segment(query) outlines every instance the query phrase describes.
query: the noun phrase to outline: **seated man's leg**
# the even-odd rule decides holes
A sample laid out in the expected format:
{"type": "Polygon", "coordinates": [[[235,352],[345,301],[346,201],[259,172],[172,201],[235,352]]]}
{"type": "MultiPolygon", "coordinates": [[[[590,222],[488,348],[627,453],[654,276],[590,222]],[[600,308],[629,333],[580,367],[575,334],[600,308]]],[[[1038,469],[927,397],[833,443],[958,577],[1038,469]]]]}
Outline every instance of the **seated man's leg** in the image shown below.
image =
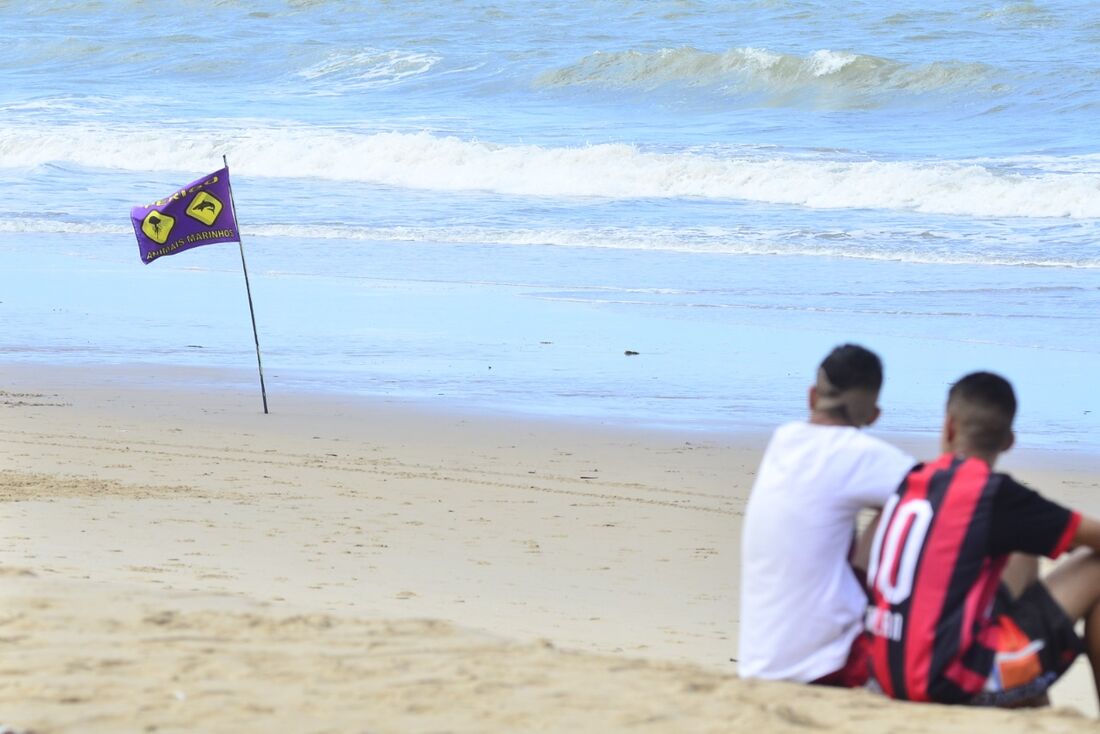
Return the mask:
{"type": "Polygon", "coordinates": [[[881,511],[877,511],[866,517],[861,531],[858,526],[853,540],[849,555],[849,562],[861,584],[866,587],[866,575],[869,564],[869,560],[876,530],[881,518],[881,511]]]}
{"type": "MultiPolygon", "coordinates": [[[[1013,553],[1010,558],[1003,572],[1001,580],[1003,590],[1013,600],[1018,600],[1030,586],[1039,580],[1039,560],[1036,556],[1020,553],[1013,553]]],[[[1021,708],[1044,707],[1051,705],[1048,693],[1044,692],[1029,699],[1022,700],[1014,706],[1021,708]]]]}
{"type": "Polygon", "coordinates": [[[1100,604],[1096,604],[1092,608],[1085,619],[1085,629],[1086,651],[1092,671],[1098,699],[1100,702],[1100,604]]]}
{"type": "Polygon", "coordinates": [[[1100,699],[1100,553],[1093,551],[1080,551],[1060,565],[1042,580],[1051,596],[1072,620],[1085,618],[1085,648],[1091,665],[1098,697],[1100,699]]]}
{"type": "Polygon", "coordinates": [[[1036,556],[1019,553],[1014,553],[1010,557],[1002,575],[1001,581],[1013,599],[1018,599],[1035,581],[1039,580],[1039,562],[1036,556]]]}
{"type": "Polygon", "coordinates": [[[1068,616],[1075,620],[1083,618],[1100,600],[1100,553],[1089,551],[1078,551],[1065,561],[1061,563],[1049,574],[1043,578],[1043,583],[1068,616]]]}
{"type": "Polygon", "coordinates": [[[1042,705],[1048,689],[1069,667],[1080,652],[1089,651],[1096,675],[1100,658],[1100,639],[1091,639],[1084,644],[1074,629],[1077,620],[1095,614],[1097,618],[1088,623],[1094,637],[1100,635],[1100,603],[1100,554],[1089,552],[1074,556],[1041,581],[1033,583],[1017,596],[1012,592],[1028,579],[1033,567],[1026,559],[1013,558],[1004,581],[993,622],[999,630],[994,664],[984,690],[973,699],[974,704],[1010,707],[1042,705]]]}

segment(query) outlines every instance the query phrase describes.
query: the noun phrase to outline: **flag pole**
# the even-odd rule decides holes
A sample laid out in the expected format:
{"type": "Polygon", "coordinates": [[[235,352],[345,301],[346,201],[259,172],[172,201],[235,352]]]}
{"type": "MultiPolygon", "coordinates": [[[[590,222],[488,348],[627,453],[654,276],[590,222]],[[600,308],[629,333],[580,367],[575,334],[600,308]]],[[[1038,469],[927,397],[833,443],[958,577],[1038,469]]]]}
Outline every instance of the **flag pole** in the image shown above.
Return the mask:
{"type": "MultiPolygon", "coordinates": [[[[234,198],[232,194],[231,182],[229,182],[230,202],[234,220],[238,229],[237,235],[247,293],[255,344],[260,384],[264,410],[264,414],[269,414],[266,394],[259,341],[247,269],[240,230],[240,225],[236,215],[234,198]]],[[[223,163],[228,170],[227,157],[223,153],[223,163]]]]}

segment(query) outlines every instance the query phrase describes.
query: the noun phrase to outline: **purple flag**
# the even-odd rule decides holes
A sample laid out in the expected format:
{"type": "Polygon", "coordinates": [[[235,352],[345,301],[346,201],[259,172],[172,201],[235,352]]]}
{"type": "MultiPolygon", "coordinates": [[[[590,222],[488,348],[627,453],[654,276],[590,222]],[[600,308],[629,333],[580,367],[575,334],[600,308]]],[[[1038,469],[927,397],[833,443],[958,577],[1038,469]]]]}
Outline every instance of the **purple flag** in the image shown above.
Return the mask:
{"type": "Polygon", "coordinates": [[[235,217],[227,167],[190,183],[166,198],[141,206],[131,208],[131,219],[138,243],[142,261],[147,264],[160,257],[174,254],[203,245],[240,241],[235,217]]]}

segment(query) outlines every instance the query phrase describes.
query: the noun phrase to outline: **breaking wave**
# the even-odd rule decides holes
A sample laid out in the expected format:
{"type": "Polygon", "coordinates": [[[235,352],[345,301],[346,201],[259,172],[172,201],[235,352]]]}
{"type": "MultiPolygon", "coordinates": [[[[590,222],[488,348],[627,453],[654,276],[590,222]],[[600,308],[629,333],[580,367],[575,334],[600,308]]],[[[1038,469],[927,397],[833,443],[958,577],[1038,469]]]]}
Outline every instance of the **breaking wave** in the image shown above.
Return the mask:
{"type": "Polygon", "coordinates": [[[0,128],[0,167],[32,167],[52,163],[131,171],[181,171],[197,174],[220,166],[221,154],[228,154],[237,175],[365,182],[401,188],[454,191],[483,191],[519,196],[636,199],[687,198],[748,201],[825,209],[878,209],[977,217],[1100,218],[1100,171],[1080,171],[1079,159],[1067,159],[1064,169],[1055,171],[1057,159],[1047,159],[1043,169],[1013,167],[988,161],[887,161],[793,156],[699,150],[653,151],[626,144],[605,144],[575,147],[499,144],[426,133],[357,133],[305,128],[254,128],[238,130],[180,130],[79,126],[0,128]]]}
{"type": "Polygon", "coordinates": [[[569,66],[542,74],[535,82],[541,88],[573,87],[654,90],[664,87],[706,87],[726,96],[752,96],[772,106],[794,106],[807,105],[840,108],[854,108],[883,105],[902,97],[932,92],[951,93],[965,90],[995,92],[1000,89],[994,81],[995,69],[983,63],[950,61],[913,65],[875,56],[823,49],[803,57],[750,47],[712,53],[689,47],[651,51],[596,52],[569,66]]]}

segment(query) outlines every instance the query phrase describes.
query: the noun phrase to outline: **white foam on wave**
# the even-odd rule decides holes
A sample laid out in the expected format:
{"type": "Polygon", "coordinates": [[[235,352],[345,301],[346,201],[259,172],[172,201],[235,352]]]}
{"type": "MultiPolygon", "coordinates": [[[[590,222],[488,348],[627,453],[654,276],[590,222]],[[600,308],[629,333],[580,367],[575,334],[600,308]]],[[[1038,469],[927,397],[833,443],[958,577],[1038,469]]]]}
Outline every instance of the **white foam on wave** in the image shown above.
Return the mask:
{"type": "Polygon", "coordinates": [[[1100,174],[1051,170],[1021,171],[963,161],[883,161],[792,157],[776,153],[764,158],[759,152],[649,151],[625,143],[569,147],[499,144],[426,133],[359,133],[300,127],[217,130],[59,126],[47,127],[0,128],[0,167],[31,167],[53,162],[135,171],[191,171],[219,166],[222,154],[228,154],[238,175],[365,182],[403,188],[451,191],[487,191],[506,195],[630,199],[692,198],[748,201],[826,209],[849,208],[896,210],[975,217],[1100,218],[1100,174]]]}
{"type": "Polygon", "coordinates": [[[410,78],[428,73],[443,58],[436,54],[367,48],[362,50],[331,53],[325,60],[299,71],[297,75],[311,81],[324,82],[326,90],[333,93],[355,89],[370,89],[391,86],[410,78]]]}
{"type": "Polygon", "coordinates": [[[813,53],[809,59],[809,64],[812,74],[817,77],[827,76],[833,74],[858,61],[856,54],[837,52],[826,50],[820,50],[813,53]]]}
{"type": "Polygon", "coordinates": [[[382,243],[424,243],[564,247],[654,251],[702,254],[806,256],[933,264],[1023,266],[1100,269],[1100,257],[1073,259],[1012,252],[1011,243],[1002,243],[1000,250],[991,252],[989,248],[960,248],[956,246],[960,235],[950,233],[934,236],[927,232],[883,232],[813,233],[804,231],[709,227],[658,228],[652,227],[626,229],[614,227],[507,229],[479,227],[350,227],[324,225],[269,225],[250,227],[249,234],[261,237],[377,242],[382,243]]]}
{"type": "Polygon", "coordinates": [[[119,225],[102,222],[77,222],[37,218],[0,217],[0,232],[17,234],[24,233],[47,234],[104,234],[113,235],[134,233],[132,227],[124,224],[119,225]]]}
{"type": "MultiPolygon", "coordinates": [[[[822,232],[741,227],[662,227],[502,228],[471,226],[394,226],[382,227],[321,224],[280,224],[250,223],[246,230],[249,237],[291,240],[324,240],[351,243],[399,244],[403,243],[494,246],[537,246],[668,252],[692,254],[834,257],[850,259],[951,265],[1018,266],[1100,269],[1100,257],[1067,258],[1063,249],[1059,254],[1046,256],[1027,241],[1015,243],[999,239],[974,246],[973,238],[952,232],[852,231],[822,232]],[[970,247],[958,247],[960,239],[967,239],[970,247]]],[[[0,234],[57,234],[131,236],[132,228],[126,224],[100,221],[81,222],[44,218],[0,217],[0,234]]]]}

